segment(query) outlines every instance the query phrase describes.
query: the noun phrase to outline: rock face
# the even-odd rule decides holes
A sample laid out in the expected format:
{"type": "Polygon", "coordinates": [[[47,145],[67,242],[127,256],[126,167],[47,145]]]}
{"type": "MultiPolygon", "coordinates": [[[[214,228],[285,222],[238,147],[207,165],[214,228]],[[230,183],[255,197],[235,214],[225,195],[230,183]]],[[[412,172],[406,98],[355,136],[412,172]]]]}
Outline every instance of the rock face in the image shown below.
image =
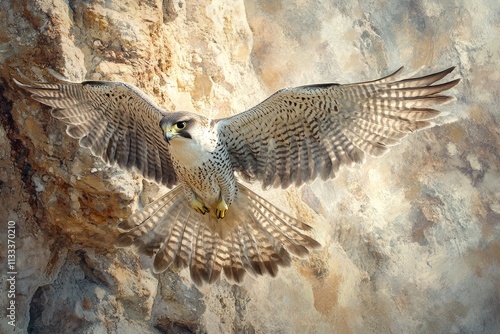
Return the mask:
{"type": "Polygon", "coordinates": [[[427,0],[402,4],[398,1],[375,2],[287,1],[123,1],[3,0],[0,4],[0,120],[0,210],[1,308],[5,311],[15,300],[15,321],[2,315],[1,333],[146,333],[227,332],[262,333],[466,332],[499,333],[500,277],[500,183],[499,179],[500,115],[498,110],[500,61],[498,1],[462,2],[439,4],[427,0]],[[141,88],[169,110],[191,110],[213,117],[232,115],[256,104],[281,87],[328,81],[349,82],[373,79],[404,65],[412,69],[439,70],[456,64],[455,77],[462,77],[462,83],[451,91],[458,101],[441,108],[450,114],[440,120],[440,126],[412,135],[382,158],[368,160],[363,166],[343,170],[337,179],[288,190],[261,192],[315,227],[315,236],[325,246],[307,259],[297,259],[276,278],[247,279],[240,287],[223,281],[199,289],[192,285],[186,271],[152,274],[150,259],[113,247],[117,222],[165,191],[134,174],[106,166],[65,134],[64,124],[50,117],[49,109],[38,104],[12,84],[17,68],[36,80],[51,79],[51,69],[73,80],[94,79],[127,81],[141,88]],[[8,278],[8,240],[15,240],[15,284],[8,278]],[[15,231],[15,238],[7,239],[7,232],[15,231]],[[15,298],[6,297],[14,286],[15,298]]]}

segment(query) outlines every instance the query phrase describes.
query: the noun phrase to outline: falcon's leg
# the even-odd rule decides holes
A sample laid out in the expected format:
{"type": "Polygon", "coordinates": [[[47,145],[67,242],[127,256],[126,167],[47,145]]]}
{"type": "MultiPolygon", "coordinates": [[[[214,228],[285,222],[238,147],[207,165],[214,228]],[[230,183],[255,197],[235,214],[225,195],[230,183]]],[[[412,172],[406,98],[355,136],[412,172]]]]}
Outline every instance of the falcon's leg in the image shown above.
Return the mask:
{"type": "Polygon", "coordinates": [[[209,212],[211,212],[210,211],[203,202],[198,199],[196,193],[192,190],[188,184],[182,181],[180,182],[183,186],[184,193],[192,208],[197,212],[201,214],[205,214],[209,212]]]}
{"type": "Polygon", "coordinates": [[[225,215],[228,209],[228,206],[226,202],[222,197],[221,199],[217,204],[215,208],[215,211],[217,218],[221,219],[224,218],[225,215]]]}
{"type": "MultiPolygon", "coordinates": [[[[220,219],[224,218],[230,205],[232,204],[237,194],[238,189],[236,183],[233,172],[232,173],[232,168],[229,164],[228,166],[223,166],[223,170],[224,168],[231,171],[230,173],[224,172],[216,175],[218,184],[220,188],[220,198],[218,202],[215,207],[215,211],[216,217],[220,219]]],[[[231,162],[229,156],[227,156],[227,163],[231,162]]]]}
{"type": "MultiPolygon", "coordinates": [[[[192,208],[196,211],[201,214],[204,214],[209,212],[209,210],[205,205],[205,204],[200,201],[195,197],[190,200],[190,204],[192,208]]],[[[217,210],[216,211],[217,213],[217,210]]]]}

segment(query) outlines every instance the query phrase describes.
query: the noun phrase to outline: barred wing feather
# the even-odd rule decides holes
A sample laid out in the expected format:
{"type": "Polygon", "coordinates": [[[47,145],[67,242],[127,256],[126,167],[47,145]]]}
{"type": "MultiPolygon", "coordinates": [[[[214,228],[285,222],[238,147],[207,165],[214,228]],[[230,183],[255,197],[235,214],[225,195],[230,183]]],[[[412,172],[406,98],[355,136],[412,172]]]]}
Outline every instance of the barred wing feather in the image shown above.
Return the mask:
{"type": "Polygon", "coordinates": [[[118,82],[94,81],[85,81],[81,83],[64,82],[58,83],[41,83],[30,81],[26,78],[27,84],[14,79],[17,84],[32,94],[32,98],[46,105],[53,107],[52,115],[67,124],[67,132],[71,137],[80,139],[80,145],[90,149],[94,155],[102,158],[106,163],[115,164],[125,169],[137,171],[147,178],[170,187],[177,183],[177,177],[173,169],[168,147],[163,138],[159,124],[163,111],[159,108],[142,92],[137,88],[129,84],[118,82]]]}
{"type": "Polygon", "coordinates": [[[324,179],[333,178],[341,166],[364,162],[365,154],[372,156],[379,156],[385,153],[389,147],[396,144],[409,133],[431,126],[430,120],[438,116],[439,112],[431,107],[450,101],[451,97],[439,94],[456,85],[460,80],[454,80],[441,84],[432,85],[452,72],[454,67],[440,72],[421,77],[397,80],[400,69],[394,73],[378,80],[353,84],[323,84],[304,86],[280,90],[258,105],[240,114],[219,120],[219,129],[227,145],[234,167],[246,181],[258,180],[262,182],[265,189],[271,186],[285,188],[292,184],[299,186],[318,177],[324,179]]]}

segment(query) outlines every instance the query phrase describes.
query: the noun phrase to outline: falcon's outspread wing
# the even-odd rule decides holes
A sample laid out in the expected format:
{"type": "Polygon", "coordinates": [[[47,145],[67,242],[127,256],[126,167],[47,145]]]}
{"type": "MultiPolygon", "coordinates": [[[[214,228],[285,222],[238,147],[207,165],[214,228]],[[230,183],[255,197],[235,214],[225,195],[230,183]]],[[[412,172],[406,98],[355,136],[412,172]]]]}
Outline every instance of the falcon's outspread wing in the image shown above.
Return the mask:
{"type": "Polygon", "coordinates": [[[319,176],[323,179],[334,177],[340,166],[363,162],[365,153],[374,156],[380,156],[391,146],[396,144],[409,133],[422,129],[431,125],[429,121],[440,113],[431,106],[447,102],[451,97],[439,95],[459,83],[459,79],[441,84],[431,85],[453,71],[453,67],[441,72],[422,77],[399,80],[395,80],[401,69],[386,77],[374,81],[352,84],[324,84],[304,86],[280,90],[258,105],[240,114],[219,120],[219,128],[220,134],[227,144],[234,168],[247,180],[261,180],[264,188],[272,186],[285,188],[292,184],[300,185],[319,176]]]}
{"type": "Polygon", "coordinates": [[[67,132],[71,137],[80,139],[80,145],[90,149],[92,153],[112,165],[116,163],[121,167],[129,170],[136,169],[145,177],[172,188],[177,181],[177,177],[173,169],[168,146],[163,138],[159,123],[162,117],[162,110],[155,105],[147,96],[134,86],[120,82],[86,81],[79,83],[66,82],[60,83],[40,83],[31,81],[24,83],[14,80],[17,84],[32,93],[34,99],[44,104],[54,107],[52,115],[68,124],[67,132]]]}

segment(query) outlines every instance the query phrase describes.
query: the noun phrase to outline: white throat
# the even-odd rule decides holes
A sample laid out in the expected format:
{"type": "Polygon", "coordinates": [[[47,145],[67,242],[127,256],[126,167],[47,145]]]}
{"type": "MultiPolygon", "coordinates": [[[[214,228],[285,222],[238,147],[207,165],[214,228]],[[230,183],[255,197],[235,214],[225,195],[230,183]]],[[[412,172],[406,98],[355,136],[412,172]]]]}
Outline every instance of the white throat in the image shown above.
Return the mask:
{"type": "Polygon", "coordinates": [[[199,143],[195,140],[181,137],[176,137],[171,141],[169,146],[172,157],[176,160],[182,165],[186,167],[194,166],[198,166],[205,162],[210,158],[213,148],[204,146],[199,143]]]}

